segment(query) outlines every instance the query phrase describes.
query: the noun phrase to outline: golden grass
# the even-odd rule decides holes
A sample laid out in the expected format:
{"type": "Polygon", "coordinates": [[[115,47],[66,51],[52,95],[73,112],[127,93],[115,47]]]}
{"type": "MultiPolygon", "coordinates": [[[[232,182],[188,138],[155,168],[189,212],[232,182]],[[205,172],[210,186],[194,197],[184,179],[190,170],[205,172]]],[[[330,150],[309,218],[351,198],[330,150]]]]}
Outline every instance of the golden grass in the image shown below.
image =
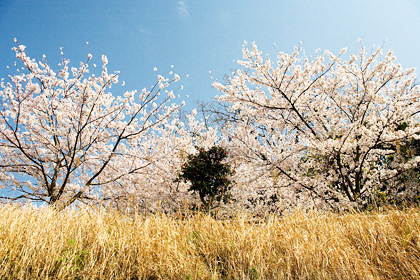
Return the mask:
{"type": "Polygon", "coordinates": [[[199,215],[184,219],[179,219],[163,216],[130,219],[118,214],[94,213],[84,210],[68,210],[59,213],[50,209],[38,209],[5,205],[0,208],[0,279],[420,279],[420,209],[409,209],[404,211],[390,210],[384,212],[349,214],[342,215],[329,213],[296,213],[289,216],[250,223],[244,218],[239,217],[229,221],[220,221],[207,216],[199,215]]]}

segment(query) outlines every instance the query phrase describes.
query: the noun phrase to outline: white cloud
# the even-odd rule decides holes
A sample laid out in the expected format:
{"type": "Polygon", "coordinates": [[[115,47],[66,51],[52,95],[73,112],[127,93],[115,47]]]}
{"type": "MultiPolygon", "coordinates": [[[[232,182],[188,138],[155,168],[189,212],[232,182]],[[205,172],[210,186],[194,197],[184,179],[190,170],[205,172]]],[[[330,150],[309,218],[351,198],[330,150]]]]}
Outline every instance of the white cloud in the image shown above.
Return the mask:
{"type": "Polygon", "coordinates": [[[145,35],[150,35],[151,33],[152,32],[148,29],[141,26],[137,26],[137,31],[142,34],[145,35]]]}
{"type": "Polygon", "coordinates": [[[184,18],[189,16],[189,11],[186,2],[181,0],[182,1],[178,1],[178,4],[176,8],[177,9],[177,13],[179,17],[184,18]]]}

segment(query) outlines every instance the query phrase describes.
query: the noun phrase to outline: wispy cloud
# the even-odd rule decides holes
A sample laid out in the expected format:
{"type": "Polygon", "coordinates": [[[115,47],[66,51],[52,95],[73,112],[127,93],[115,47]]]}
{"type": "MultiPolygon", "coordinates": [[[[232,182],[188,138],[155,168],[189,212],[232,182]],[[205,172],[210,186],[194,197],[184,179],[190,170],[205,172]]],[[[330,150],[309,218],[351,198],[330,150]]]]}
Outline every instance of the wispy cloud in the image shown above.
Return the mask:
{"type": "Polygon", "coordinates": [[[138,26],[137,29],[138,32],[144,35],[150,35],[151,33],[152,32],[148,29],[141,26],[138,26]]]}
{"type": "Polygon", "coordinates": [[[189,12],[188,7],[186,1],[181,1],[183,0],[179,1],[178,0],[178,4],[176,8],[178,16],[182,18],[188,17],[190,13],[189,12]]]}

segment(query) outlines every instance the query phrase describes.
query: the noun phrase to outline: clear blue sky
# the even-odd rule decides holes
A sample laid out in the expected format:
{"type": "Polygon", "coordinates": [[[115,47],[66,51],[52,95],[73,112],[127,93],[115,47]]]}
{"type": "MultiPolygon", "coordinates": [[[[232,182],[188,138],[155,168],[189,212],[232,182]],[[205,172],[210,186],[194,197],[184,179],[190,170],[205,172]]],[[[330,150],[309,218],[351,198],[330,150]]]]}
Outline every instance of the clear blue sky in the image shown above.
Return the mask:
{"type": "MultiPolygon", "coordinates": [[[[100,55],[105,54],[109,57],[109,71],[121,71],[120,79],[126,82],[125,90],[140,89],[154,84],[156,73],[152,69],[157,66],[159,75],[170,71],[173,64],[175,72],[181,75],[184,89],[180,94],[184,96],[188,94],[187,109],[194,108],[194,100],[207,101],[219,93],[211,87],[210,69],[215,78],[222,79],[223,75],[238,67],[232,60],[240,59],[243,41],[255,41],[261,50],[272,55],[279,51],[291,52],[300,41],[308,54],[312,54],[317,48],[326,49],[337,52],[346,45],[351,52],[357,52],[360,45],[356,39],[361,38],[364,45],[382,44],[386,37],[385,49],[393,49],[403,67],[420,67],[420,1],[416,0],[276,0],[249,1],[245,0],[178,0],[122,0],[118,1],[100,0],[0,0],[0,77],[6,77],[10,70],[6,69],[7,64],[12,66],[15,59],[12,50],[14,37],[27,47],[27,53],[39,61],[44,53],[54,66],[59,62],[60,54],[59,47],[63,47],[65,54],[76,66],[80,60],[85,61],[88,53],[93,53],[95,63],[100,64],[100,55]]],[[[113,94],[122,94],[122,89],[113,89],[113,94]]]]}

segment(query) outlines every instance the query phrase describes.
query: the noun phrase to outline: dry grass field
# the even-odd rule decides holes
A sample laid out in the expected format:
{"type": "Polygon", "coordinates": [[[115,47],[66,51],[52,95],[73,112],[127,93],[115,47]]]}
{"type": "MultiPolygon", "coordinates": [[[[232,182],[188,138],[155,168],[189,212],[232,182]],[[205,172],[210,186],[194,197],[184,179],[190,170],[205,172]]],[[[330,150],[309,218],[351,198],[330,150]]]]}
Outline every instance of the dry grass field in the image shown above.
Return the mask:
{"type": "Polygon", "coordinates": [[[58,212],[51,210],[6,205],[0,207],[0,279],[420,279],[420,210],[415,208],[404,210],[389,210],[382,212],[341,214],[323,213],[297,213],[287,216],[250,222],[242,216],[228,221],[217,220],[205,215],[197,215],[183,219],[161,216],[128,218],[118,214],[96,213],[85,210],[69,210],[58,212]]]}

